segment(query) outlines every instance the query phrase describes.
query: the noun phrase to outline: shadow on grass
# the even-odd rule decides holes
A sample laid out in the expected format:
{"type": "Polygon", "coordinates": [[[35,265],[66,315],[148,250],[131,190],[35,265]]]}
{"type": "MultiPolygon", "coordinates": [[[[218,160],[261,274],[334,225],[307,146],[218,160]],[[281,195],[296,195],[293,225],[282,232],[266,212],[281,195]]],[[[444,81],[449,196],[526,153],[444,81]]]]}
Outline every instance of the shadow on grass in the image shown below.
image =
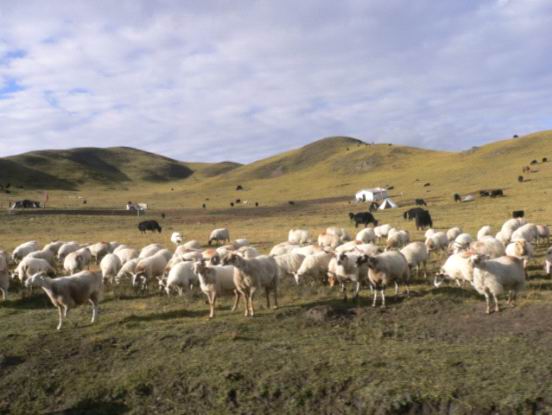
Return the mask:
{"type": "Polygon", "coordinates": [[[86,399],[77,403],[74,407],[57,411],[47,412],[48,415],[72,415],[95,414],[116,415],[126,413],[130,410],[125,404],[117,402],[109,402],[95,401],[91,399],[86,399]]]}
{"type": "Polygon", "coordinates": [[[52,305],[49,299],[45,295],[37,294],[16,299],[10,298],[4,302],[0,303],[0,307],[11,308],[9,309],[26,310],[52,308],[52,305]]]}
{"type": "Polygon", "coordinates": [[[131,315],[120,320],[117,324],[123,323],[134,322],[162,321],[164,321],[179,318],[185,318],[206,317],[208,314],[208,310],[202,311],[180,309],[178,310],[174,310],[161,313],[154,313],[143,315],[131,315]]]}

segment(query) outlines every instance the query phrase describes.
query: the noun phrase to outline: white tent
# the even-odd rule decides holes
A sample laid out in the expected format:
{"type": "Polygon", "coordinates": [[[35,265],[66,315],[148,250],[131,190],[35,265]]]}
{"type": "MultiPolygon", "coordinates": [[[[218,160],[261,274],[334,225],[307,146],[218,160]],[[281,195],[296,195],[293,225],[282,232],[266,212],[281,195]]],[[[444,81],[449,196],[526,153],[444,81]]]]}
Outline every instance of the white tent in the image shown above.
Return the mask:
{"type": "Polygon", "coordinates": [[[357,192],[355,196],[356,200],[360,202],[371,202],[381,200],[383,200],[388,197],[387,190],[383,188],[374,188],[370,189],[363,189],[357,192]]]}
{"type": "Polygon", "coordinates": [[[398,206],[393,200],[389,198],[385,198],[385,199],[380,205],[378,209],[381,210],[393,208],[397,208],[398,206]]]}

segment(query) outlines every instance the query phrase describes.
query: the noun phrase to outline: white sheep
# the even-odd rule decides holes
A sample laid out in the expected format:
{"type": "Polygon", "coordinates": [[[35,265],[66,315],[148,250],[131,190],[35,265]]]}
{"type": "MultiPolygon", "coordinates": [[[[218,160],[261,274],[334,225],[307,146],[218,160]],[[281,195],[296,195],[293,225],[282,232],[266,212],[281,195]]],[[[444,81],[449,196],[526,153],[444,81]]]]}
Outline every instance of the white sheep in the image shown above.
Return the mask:
{"type": "MultiPolygon", "coordinates": [[[[377,303],[377,292],[379,289],[382,302],[381,306],[385,308],[385,299],[384,290],[389,284],[403,282],[406,286],[407,294],[409,294],[409,288],[408,284],[410,276],[409,266],[403,254],[397,251],[387,251],[372,257],[364,256],[358,259],[358,265],[366,263],[368,268],[368,279],[371,285],[374,290],[374,294],[372,306],[375,307],[377,303]]],[[[398,288],[396,285],[396,293],[398,288]]]]}
{"type": "Polygon", "coordinates": [[[437,232],[435,229],[431,228],[430,228],[428,229],[427,229],[424,235],[425,239],[429,238],[431,236],[437,232]]]}
{"type": "Polygon", "coordinates": [[[221,258],[231,252],[234,252],[235,250],[235,249],[234,245],[230,244],[228,244],[216,248],[216,252],[220,255],[221,258]]]}
{"type": "Polygon", "coordinates": [[[376,236],[378,239],[385,238],[387,237],[389,232],[392,228],[393,227],[389,224],[384,224],[374,227],[374,231],[376,236]]]}
{"type": "Polygon", "coordinates": [[[78,242],[74,241],[64,243],[59,249],[58,252],[58,258],[60,261],[64,261],[65,257],[72,252],[76,251],[81,248],[80,244],[78,242]]]}
{"type": "Polygon", "coordinates": [[[57,256],[58,252],[60,248],[65,242],[61,241],[52,241],[44,246],[43,249],[44,250],[48,250],[52,252],[54,256],[57,256]]]}
{"type": "Polygon", "coordinates": [[[55,276],[56,273],[54,268],[50,264],[49,262],[41,258],[35,258],[27,256],[19,263],[15,270],[14,277],[18,278],[21,283],[24,283],[27,278],[35,274],[40,273],[44,273],[50,276],[55,276]]]}
{"type": "Polygon", "coordinates": [[[310,235],[308,230],[300,229],[291,229],[288,233],[288,242],[292,244],[304,244],[309,243],[310,239],[310,235]]]}
{"type": "Polygon", "coordinates": [[[488,236],[492,236],[492,230],[491,226],[487,225],[486,225],[482,227],[481,227],[477,233],[477,240],[481,240],[483,237],[488,236]]]}
{"type": "Polygon", "coordinates": [[[80,271],[84,268],[84,257],[80,256],[75,250],[75,252],[71,252],[65,256],[63,263],[63,268],[65,272],[70,274],[74,274],[80,271]]]}
{"type": "MultiPolygon", "coordinates": [[[[118,244],[117,242],[117,246],[114,248],[113,248],[111,252],[114,253],[116,253],[122,250],[127,249],[131,249],[131,247],[125,244],[118,244]]],[[[111,243],[110,244],[111,246],[111,243]]]]}
{"type": "Polygon", "coordinates": [[[87,271],[82,272],[69,276],[52,279],[41,273],[34,274],[24,283],[28,287],[41,287],[45,292],[54,306],[58,308],[59,320],[57,330],[61,329],[64,317],[66,319],[68,310],[89,301],[92,306],[92,316],[91,323],[95,323],[98,312],[98,303],[100,299],[102,287],[102,279],[100,274],[87,271]]]}
{"type": "Polygon", "coordinates": [[[490,315],[490,298],[491,294],[495,303],[495,312],[499,312],[499,305],[497,297],[508,290],[508,304],[513,303],[519,291],[523,289],[525,285],[525,273],[522,262],[518,258],[507,256],[486,260],[483,256],[477,255],[472,255],[469,260],[474,269],[473,280],[472,284],[477,292],[485,296],[486,302],[486,313],[490,315]]]}
{"type": "Polygon", "coordinates": [[[100,264],[100,268],[104,283],[108,281],[112,283],[120,270],[122,266],[121,259],[115,254],[109,253],[102,257],[100,264]]]}
{"type": "Polygon", "coordinates": [[[513,218],[506,221],[502,226],[496,237],[498,239],[505,245],[510,242],[513,232],[517,229],[524,224],[524,220],[519,220],[522,218],[513,218]]]}
{"type": "Polygon", "coordinates": [[[449,241],[453,241],[457,238],[456,237],[463,233],[462,229],[459,227],[453,227],[449,229],[448,229],[446,233],[447,239],[449,241]]]}
{"type": "Polygon", "coordinates": [[[328,235],[333,235],[339,238],[339,241],[342,242],[350,241],[352,239],[351,238],[348,233],[344,228],[340,228],[333,226],[327,228],[325,233],[328,235]]]}
{"type": "Polygon", "coordinates": [[[162,277],[166,266],[169,260],[172,256],[171,252],[165,249],[157,251],[154,255],[139,260],[136,266],[132,279],[132,285],[135,287],[139,287],[143,290],[147,289],[148,283],[158,277],[162,277]]]}
{"type": "Polygon", "coordinates": [[[448,240],[447,235],[443,232],[437,232],[426,238],[425,244],[429,254],[433,252],[442,251],[446,250],[448,245],[448,240]]]}
{"type": "Polygon", "coordinates": [[[36,258],[40,258],[45,260],[49,262],[52,266],[55,266],[56,262],[56,257],[54,253],[49,249],[42,249],[42,250],[30,252],[26,257],[36,258]]]}
{"type": "Polygon", "coordinates": [[[317,241],[319,246],[323,248],[335,249],[338,245],[339,246],[341,242],[340,238],[336,235],[324,234],[320,234],[317,241]]]}
{"type": "Polygon", "coordinates": [[[545,260],[545,272],[548,276],[552,275],[552,247],[549,247],[546,253],[545,260]]]}
{"type": "Polygon", "coordinates": [[[99,242],[88,246],[89,251],[96,264],[99,264],[102,258],[109,253],[113,252],[112,251],[110,243],[106,242],[99,242]]]}
{"type": "Polygon", "coordinates": [[[216,298],[225,294],[233,293],[235,298],[232,311],[236,310],[239,300],[239,293],[234,282],[234,266],[208,266],[202,261],[198,261],[193,264],[193,271],[198,277],[200,288],[203,293],[207,296],[210,308],[209,319],[213,318],[215,314],[216,298]]]}
{"type": "Polygon", "coordinates": [[[260,254],[256,248],[252,246],[243,246],[236,251],[236,252],[243,257],[247,259],[258,257],[260,254]]]}
{"type": "Polygon", "coordinates": [[[506,255],[518,258],[522,261],[524,268],[527,268],[528,260],[533,257],[534,251],[532,244],[522,239],[519,239],[514,241],[507,245],[505,251],[506,255]]]}
{"type": "Polygon", "coordinates": [[[177,290],[180,296],[183,294],[183,289],[189,289],[193,286],[199,285],[198,276],[194,272],[194,262],[182,262],[177,264],[171,268],[163,287],[168,296],[170,294],[170,290],[173,288],[177,290]]]}
{"type": "Polygon", "coordinates": [[[245,316],[254,316],[253,298],[257,289],[264,289],[267,303],[267,308],[270,308],[270,293],[273,292],[274,308],[278,308],[278,301],[277,294],[279,270],[276,262],[274,258],[269,256],[261,256],[250,259],[245,259],[234,253],[230,253],[223,258],[223,265],[234,265],[234,283],[238,291],[245,300],[245,316]]]}
{"type": "Polygon", "coordinates": [[[530,243],[538,239],[538,230],[536,224],[528,223],[521,226],[512,233],[511,237],[511,241],[524,240],[530,243]]]}
{"type": "Polygon", "coordinates": [[[223,242],[230,242],[230,238],[228,229],[226,228],[219,228],[212,231],[209,237],[208,243],[209,247],[213,241],[218,243],[223,242]]]}
{"type": "Polygon", "coordinates": [[[415,268],[418,276],[420,275],[421,268],[423,267],[424,275],[427,279],[427,262],[429,255],[427,248],[425,244],[417,241],[418,242],[412,242],[407,245],[402,249],[400,251],[405,258],[411,271],[415,268]]]}
{"type": "Polygon", "coordinates": [[[163,249],[162,245],[156,243],[152,243],[142,248],[138,257],[141,259],[149,257],[154,255],[159,251],[163,249]]]}
{"type": "Polygon", "coordinates": [[[231,245],[233,245],[234,249],[238,249],[244,247],[249,246],[250,244],[248,240],[243,238],[239,238],[239,239],[234,240],[231,245]]]}
{"type": "Polygon", "coordinates": [[[109,251],[110,253],[114,253],[116,249],[120,248],[118,247],[129,248],[127,245],[119,243],[120,242],[114,241],[110,241],[109,244],[110,248],[109,251]]]}
{"type": "Polygon", "coordinates": [[[473,240],[471,236],[467,233],[462,233],[457,236],[449,245],[449,253],[457,253],[468,249],[470,245],[473,240]]]}
{"type": "Polygon", "coordinates": [[[495,258],[503,256],[505,253],[505,248],[503,244],[498,240],[492,236],[482,236],[478,241],[473,241],[470,245],[470,251],[476,254],[489,256],[491,258],[495,258]]]}
{"type": "Polygon", "coordinates": [[[402,248],[410,241],[410,237],[408,232],[404,230],[393,230],[393,229],[389,231],[386,246],[387,250],[395,248],[402,248]]]}
{"type": "Polygon", "coordinates": [[[366,264],[358,264],[357,262],[360,257],[360,255],[342,253],[331,260],[328,269],[328,282],[330,287],[334,286],[336,282],[339,282],[345,301],[347,298],[345,283],[350,282],[354,284],[354,297],[357,298],[359,294],[361,285],[361,275],[366,275],[366,264]]]}
{"type": "Polygon", "coordinates": [[[373,228],[369,227],[367,227],[358,232],[354,240],[364,243],[376,242],[377,237],[373,228]]]}
{"type": "Polygon", "coordinates": [[[212,248],[209,248],[201,252],[202,259],[208,263],[208,265],[214,266],[215,265],[220,265],[222,260],[222,256],[225,256],[219,254],[216,249],[212,248]]]}
{"type": "Polygon", "coordinates": [[[84,247],[74,252],[77,254],[82,258],[81,261],[83,267],[89,268],[89,266],[92,260],[92,255],[88,247],[84,247]]]}
{"type": "Polygon", "coordinates": [[[470,255],[465,252],[461,252],[449,256],[434,279],[434,285],[437,287],[441,286],[445,279],[449,279],[455,282],[461,288],[465,282],[470,283],[473,281],[473,268],[469,261],[470,255]]]}
{"type": "Polygon", "coordinates": [[[354,240],[345,243],[336,247],[335,249],[335,253],[338,254],[350,252],[355,251],[357,250],[357,246],[361,244],[362,243],[356,240],[354,240]]]}
{"type": "MultiPolygon", "coordinates": [[[[320,246],[312,245],[306,245],[304,246],[296,246],[293,250],[292,248],[291,253],[294,253],[299,254],[304,256],[318,254],[316,253],[326,252],[320,246]]],[[[332,236],[331,238],[336,238],[332,236]]]]}
{"type": "Polygon", "coordinates": [[[281,242],[273,247],[270,252],[269,255],[271,256],[275,256],[284,255],[289,253],[293,251],[293,249],[297,248],[299,246],[295,244],[291,244],[288,242],[281,242]]]}
{"type": "Polygon", "coordinates": [[[550,242],[550,230],[548,226],[539,224],[535,226],[537,226],[538,239],[537,242],[540,243],[544,243],[549,244],[550,242]]]}
{"type": "Polygon", "coordinates": [[[17,246],[12,253],[11,257],[13,261],[17,263],[20,261],[30,253],[36,251],[40,250],[40,247],[37,241],[29,241],[24,243],[17,246]]]}
{"type": "Polygon", "coordinates": [[[0,251],[0,291],[2,295],[2,300],[6,301],[9,286],[9,282],[10,278],[8,264],[8,259],[4,251],[0,251]]]}
{"type": "Polygon", "coordinates": [[[128,248],[122,248],[124,249],[119,249],[115,250],[113,254],[117,256],[123,266],[126,263],[131,260],[139,257],[139,253],[136,249],[128,248]]]}
{"type": "Polygon", "coordinates": [[[170,239],[171,241],[174,245],[178,246],[182,243],[183,239],[183,235],[179,232],[173,232],[170,239]]]}
{"type": "Polygon", "coordinates": [[[125,279],[131,279],[133,274],[135,273],[136,267],[138,263],[141,260],[138,258],[134,258],[135,259],[133,259],[126,261],[117,274],[115,278],[115,284],[120,285],[124,278],[125,279]]]}
{"type": "Polygon", "coordinates": [[[369,243],[365,244],[360,244],[356,245],[355,251],[352,251],[363,255],[367,255],[372,256],[376,255],[381,252],[380,251],[379,247],[373,243],[369,243]]]}
{"type": "Polygon", "coordinates": [[[184,249],[201,249],[201,244],[196,240],[190,240],[181,245],[184,249]]]}
{"type": "Polygon", "coordinates": [[[294,276],[295,273],[297,273],[306,255],[295,253],[289,253],[283,255],[275,256],[274,258],[278,267],[279,271],[279,278],[281,279],[287,276],[294,276]]]}
{"type": "Polygon", "coordinates": [[[296,283],[299,284],[306,276],[310,276],[316,279],[325,279],[328,271],[328,265],[331,259],[334,255],[326,252],[312,255],[306,255],[301,265],[297,271],[294,275],[296,283]]]}

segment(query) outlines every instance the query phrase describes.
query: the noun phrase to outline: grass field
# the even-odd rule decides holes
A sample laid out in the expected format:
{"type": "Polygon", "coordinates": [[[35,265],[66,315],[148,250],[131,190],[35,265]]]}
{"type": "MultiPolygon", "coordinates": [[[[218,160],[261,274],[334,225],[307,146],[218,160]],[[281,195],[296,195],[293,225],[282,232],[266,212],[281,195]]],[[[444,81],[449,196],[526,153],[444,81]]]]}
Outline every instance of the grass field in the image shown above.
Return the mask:
{"type": "MultiPolygon", "coordinates": [[[[473,291],[451,287],[433,288],[429,280],[416,279],[410,298],[388,291],[388,307],[372,309],[369,289],[363,288],[359,302],[344,302],[336,290],[314,284],[299,286],[283,281],[279,310],[266,310],[259,296],[257,304],[260,313],[250,320],[230,311],[231,299],[222,300],[214,320],[207,321],[208,308],[200,292],[169,298],[153,291],[141,296],[124,287],[106,291],[97,324],[89,326],[90,308],[82,307],[70,312],[66,327],[56,333],[57,314],[42,292],[24,298],[17,287],[10,291],[8,301],[0,304],[0,413],[433,413],[548,413],[552,411],[552,358],[549,351],[552,340],[552,282],[543,272],[543,245],[529,265],[529,283],[515,307],[487,316],[483,298],[473,291]]],[[[49,190],[52,207],[80,207],[85,196],[90,207],[117,207],[129,200],[147,201],[154,209],[146,216],[161,221],[164,233],[141,235],[136,229],[137,217],[24,216],[0,215],[0,247],[7,250],[32,238],[44,243],[57,239],[91,242],[115,240],[139,247],[155,241],[170,246],[169,235],[175,229],[205,244],[211,228],[228,226],[232,239],[244,237],[264,252],[287,237],[290,227],[305,227],[315,234],[334,224],[354,232],[346,214],[362,207],[349,203],[355,191],[363,187],[391,184],[391,195],[403,208],[376,213],[378,219],[409,231],[414,241],[424,238],[401,214],[416,196],[425,198],[438,230],[457,225],[474,235],[481,225],[490,224],[495,231],[517,209],[524,209],[530,222],[550,224],[552,213],[548,193],[552,180],[552,163],[539,163],[521,184],[517,180],[523,166],[552,154],[552,134],[547,132],[492,144],[469,153],[455,154],[380,145],[366,147],[348,139],[328,140],[219,174],[203,173],[164,183],[143,183],[114,191],[96,184],[70,191],[49,190]],[[507,197],[456,204],[452,199],[453,192],[466,193],[492,187],[503,188],[507,197]],[[235,199],[261,202],[259,208],[249,205],[228,206],[235,199]],[[245,191],[235,192],[236,184],[242,184],[245,191]]],[[[4,207],[7,199],[37,194],[39,190],[20,189],[0,199],[4,207]]],[[[430,265],[435,269],[445,260],[441,257],[430,265]]]]}

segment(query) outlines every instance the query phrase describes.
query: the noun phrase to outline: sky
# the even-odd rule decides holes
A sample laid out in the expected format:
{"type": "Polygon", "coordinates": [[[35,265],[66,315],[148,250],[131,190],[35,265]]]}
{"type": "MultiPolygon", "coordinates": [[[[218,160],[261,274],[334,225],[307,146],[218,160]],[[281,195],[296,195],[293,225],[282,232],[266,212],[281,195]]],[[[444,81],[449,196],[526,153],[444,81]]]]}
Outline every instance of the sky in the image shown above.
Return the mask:
{"type": "Polygon", "coordinates": [[[33,150],[81,147],[131,146],[187,161],[253,161],[329,136],[348,135],[370,142],[395,143],[442,150],[459,150],[519,134],[552,128],[552,1],[546,0],[231,0],[125,0],[109,1],[0,0],[0,157],[33,150]]]}

